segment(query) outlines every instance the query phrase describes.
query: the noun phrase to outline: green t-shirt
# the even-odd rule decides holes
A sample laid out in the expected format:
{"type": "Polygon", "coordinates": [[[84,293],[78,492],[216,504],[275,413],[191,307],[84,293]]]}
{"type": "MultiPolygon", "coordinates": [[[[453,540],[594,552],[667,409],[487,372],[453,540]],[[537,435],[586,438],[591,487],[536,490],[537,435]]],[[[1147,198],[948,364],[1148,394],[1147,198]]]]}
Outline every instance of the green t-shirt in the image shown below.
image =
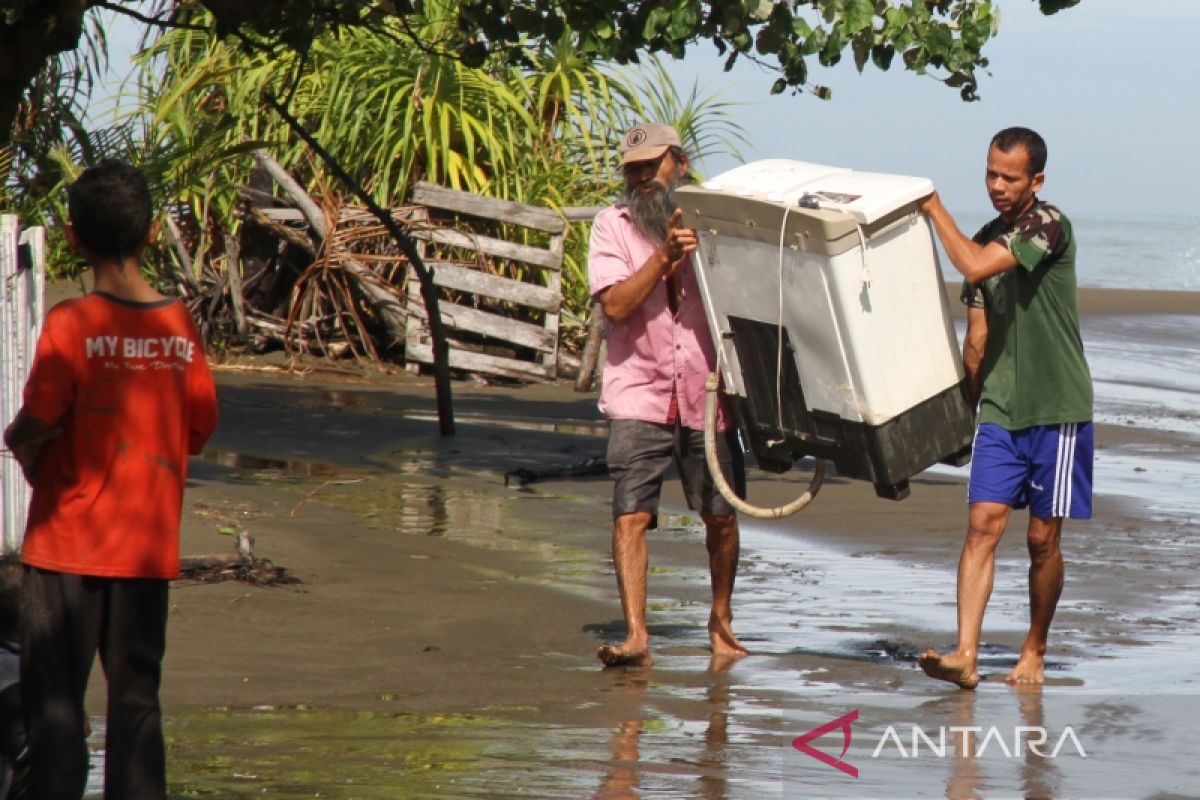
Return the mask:
{"type": "Polygon", "coordinates": [[[1032,208],[1011,224],[998,217],[984,226],[974,238],[980,244],[1000,242],[1013,254],[1019,265],[980,284],[988,316],[988,333],[982,367],[983,382],[979,421],[993,423],[1012,431],[1034,426],[1089,421],[1092,417],[1093,389],[1079,328],[1075,259],[1076,244],[1070,222],[1056,207],[1037,200],[1032,208]]]}

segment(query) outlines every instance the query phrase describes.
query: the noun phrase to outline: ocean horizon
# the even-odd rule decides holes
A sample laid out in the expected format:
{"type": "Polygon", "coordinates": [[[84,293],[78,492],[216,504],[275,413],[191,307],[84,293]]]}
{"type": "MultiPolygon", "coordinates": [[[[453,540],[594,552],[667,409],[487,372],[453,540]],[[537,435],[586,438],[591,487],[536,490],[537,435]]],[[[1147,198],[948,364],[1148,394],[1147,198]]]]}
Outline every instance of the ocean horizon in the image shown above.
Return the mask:
{"type": "MultiPolygon", "coordinates": [[[[1078,244],[1077,269],[1079,286],[1089,288],[1135,289],[1177,291],[1200,291],[1200,214],[1157,215],[1075,214],[1063,208],[1074,227],[1078,244]]],[[[964,233],[971,235],[993,217],[988,212],[961,213],[957,220],[964,233]]],[[[958,279],[958,274],[939,247],[942,271],[947,279],[958,279]]]]}

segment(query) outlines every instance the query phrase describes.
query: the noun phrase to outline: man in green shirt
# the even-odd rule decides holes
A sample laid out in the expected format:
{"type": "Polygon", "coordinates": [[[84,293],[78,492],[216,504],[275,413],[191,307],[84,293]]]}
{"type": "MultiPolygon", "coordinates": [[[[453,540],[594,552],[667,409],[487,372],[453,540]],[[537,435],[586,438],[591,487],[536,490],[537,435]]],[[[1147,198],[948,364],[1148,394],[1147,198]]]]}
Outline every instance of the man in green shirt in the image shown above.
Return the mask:
{"type": "Polygon", "coordinates": [[[1028,534],[1031,621],[1017,664],[1005,678],[1009,683],[1042,684],[1047,637],[1064,581],[1060,542],[1063,518],[1091,518],[1092,434],[1092,385],[1079,330],[1075,264],[1076,244],[1070,222],[1058,209],[1036,197],[1044,182],[1046,146],[1041,136],[1027,128],[1007,128],[992,138],[987,159],[986,187],[997,216],[970,239],[961,232],[935,192],[922,203],[953,265],[965,276],[964,297],[969,307],[966,357],[969,385],[980,387],[978,427],[968,491],[969,525],[958,569],[958,645],[952,653],[927,650],[918,661],[928,675],[970,689],[979,683],[978,652],[983,617],[992,587],[996,549],[1013,509],[1029,508],[1028,534]]]}

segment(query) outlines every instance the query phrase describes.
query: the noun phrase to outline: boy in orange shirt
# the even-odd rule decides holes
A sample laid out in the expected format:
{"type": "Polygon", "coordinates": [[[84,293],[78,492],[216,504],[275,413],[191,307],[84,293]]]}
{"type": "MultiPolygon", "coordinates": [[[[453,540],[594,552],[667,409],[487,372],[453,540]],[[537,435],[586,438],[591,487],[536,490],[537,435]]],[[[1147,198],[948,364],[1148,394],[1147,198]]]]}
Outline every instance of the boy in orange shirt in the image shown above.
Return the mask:
{"type": "Polygon", "coordinates": [[[198,453],[217,423],[216,393],[201,341],[185,304],[159,294],[142,276],[139,261],[157,232],[147,181],[134,167],[107,160],[85,171],[69,190],[68,242],[87,258],[95,274],[93,293],[58,305],[47,316],[24,393],[24,405],[4,435],[33,488],[21,557],[24,567],[21,595],[21,671],[30,759],[30,796],[45,800],[79,800],[86,786],[87,766],[85,691],[95,655],[98,651],[108,683],[105,798],[161,800],[167,796],[159,688],[165,640],[169,580],[178,576],[180,515],[188,455],[198,453]]]}

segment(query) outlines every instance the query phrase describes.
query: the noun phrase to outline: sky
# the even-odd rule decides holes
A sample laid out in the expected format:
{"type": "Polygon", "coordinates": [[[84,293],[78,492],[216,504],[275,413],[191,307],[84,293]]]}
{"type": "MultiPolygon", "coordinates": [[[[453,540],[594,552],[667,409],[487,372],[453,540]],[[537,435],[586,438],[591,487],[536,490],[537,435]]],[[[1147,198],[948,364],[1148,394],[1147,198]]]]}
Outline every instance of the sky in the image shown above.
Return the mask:
{"type": "MultiPolygon", "coordinates": [[[[834,99],[823,101],[810,94],[768,94],[775,76],[745,61],[728,74],[722,70],[723,59],[709,43],[701,42],[682,60],[665,62],[682,94],[698,81],[702,94],[721,93],[722,99],[740,102],[736,111],[749,136],[741,151],[746,160],[787,158],[860,170],[923,176],[933,180],[950,209],[980,216],[991,212],[982,184],[987,145],[993,132],[1014,124],[1037,129],[1049,143],[1044,197],[1070,214],[1117,217],[1171,215],[1197,217],[1196,188],[1200,183],[1200,58],[1191,50],[1200,43],[1200,0],[1082,0],[1080,5],[1046,18],[1033,0],[997,0],[1002,15],[999,33],[984,49],[991,63],[980,79],[980,102],[964,103],[953,88],[901,68],[899,57],[885,74],[870,65],[859,75],[849,54],[832,70],[810,64],[811,80],[832,87],[834,99]]],[[[138,26],[110,31],[113,72],[123,72],[138,26]]],[[[699,170],[710,177],[740,164],[728,155],[702,160],[699,170]]]]}
{"type": "MultiPolygon", "coordinates": [[[[985,46],[989,74],[980,75],[980,102],[964,103],[953,88],[899,68],[899,57],[887,74],[869,66],[859,75],[849,54],[833,69],[810,66],[810,80],[833,88],[833,99],[824,102],[809,94],[768,94],[774,76],[747,62],[726,74],[714,47],[702,42],[685,60],[666,63],[681,93],[698,81],[702,94],[722,91],[722,99],[742,102],[737,111],[749,135],[748,146],[741,148],[746,159],[787,158],[860,170],[931,177],[949,208],[973,214],[991,212],[982,183],[987,145],[995,131],[1014,124],[1034,128],[1047,140],[1049,153],[1043,197],[1070,213],[1108,216],[1200,215],[1196,198],[1200,177],[1200,58],[1192,48],[1200,44],[1200,0],[1082,0],[1080,5],[1048,17],[1041,14],[1034,0],[1000,0],[1001,20],[998,35],[985,46]]],[[[727,156],[705,159],[698,167],[710,178],[741,163],[727,156]]]]}

